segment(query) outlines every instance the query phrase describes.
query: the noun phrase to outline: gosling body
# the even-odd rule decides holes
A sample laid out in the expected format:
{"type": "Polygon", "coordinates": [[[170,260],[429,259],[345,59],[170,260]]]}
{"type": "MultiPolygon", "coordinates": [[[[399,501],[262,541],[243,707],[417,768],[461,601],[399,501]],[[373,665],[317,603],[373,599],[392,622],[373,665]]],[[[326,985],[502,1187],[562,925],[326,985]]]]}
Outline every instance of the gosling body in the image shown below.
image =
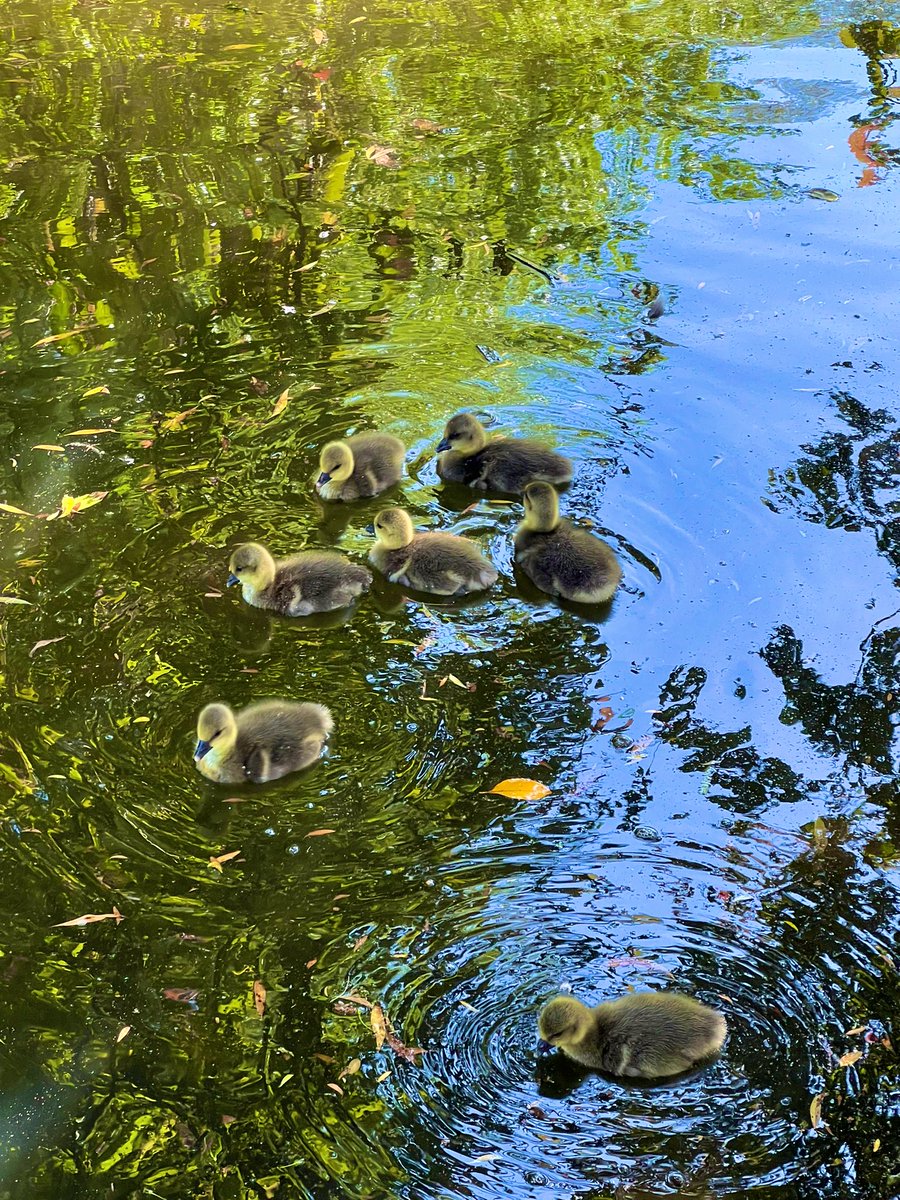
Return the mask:
{"type": "Polygon", "coordinates": [[[371,585],[372,576],[368,569],[330,551],[305,551],[277,562],[264,546],[254,543],[246,543],[235,550],[230,559],[228,584],[241,584],[243,598],[248,604],[290,616],[303,616],[347,607],[371,585]]]}
{"type": "Polygon", "coordinates": [[[560,518],[558,496],[551,484],[533,483],[526,487],[524,495],[525,517],[514,535],[515,561],[538,588],[546,593],[579,603],[598,604],[611,599],[621,581],[622,570],[614,551],[606,542],[560,518]]]}
{"type": "Polygon", "coordinates": [[[208,778],[216,782],[234,784],[246,782],[265,783],[309,766],[319,758],[333,726],[331,712],[319,703],[276,700],[253,704],[237,714],[225,703],[208,704],[199,714],[194,758],[197,769],[208,778]]]}
{"type": "Polygon", "coordinates": [[[390,581],[415,590],[440,595],[460,595],[489,588],[498,578],[497,570],[474,543],[462,537],[448,533],[415,533],[409,514],[401,508],[383,510],[376,516],[374,526],[377,540],[369,555],[371,561],[390,581]]]}
{"type": "Polygon", "coordinates": [[[634,993],[591,1008],[571,996],[559,996],[549,1002],[540,1013],[538,1024],[544,1048],[559,1047],[566,1055],[582,1065],[615,1076],[647,1079],[675,1075],[687,1070],[720,1051],[727,1032],[726,1020],[720,1012],[690,997],[668,992],[634,993]]]}
{"type": "Polygon", "coordinates": [[[404,444],[398,438],[385,434],[372,432],[355,435],[343,441],[332,442],[323,447],[320,456],[320,473],[315,485],[320,498],[331,501],[349,501],[377,495],[398,482],[402,475],[405,452],[404,444]]]}
{"type": "Polygon", "coordinates": [[[520,494],[531,481],[541,480],[560,485],[571,481],[573,470],[571,460],[538,442],[526,439],[504,438],[489,441],[485,429],[472,414],[457,414],[447,423],[442,441],[438,445],[438,473],[443,480],[461,483],[474,488],[520,494]]]}

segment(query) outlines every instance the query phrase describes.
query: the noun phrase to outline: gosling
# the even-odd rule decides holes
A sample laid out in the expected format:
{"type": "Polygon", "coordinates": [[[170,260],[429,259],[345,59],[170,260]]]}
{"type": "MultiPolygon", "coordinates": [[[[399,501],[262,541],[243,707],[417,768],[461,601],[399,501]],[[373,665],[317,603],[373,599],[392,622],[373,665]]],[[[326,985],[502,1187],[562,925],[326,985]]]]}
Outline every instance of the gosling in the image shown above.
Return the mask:
{"type": "Polygon", "coordinates": [[[485,429],[473,415],[463,413],[453,417],[446,425],[443,438],[437,447],[439,476],[446,481],[462,483],[471,487],[520,494],[531,481],[540,480],[560,485],[571,481],[573,470],[570,460],[536,441],[514,438],[504,438],[488,441],[485,429]]]}
{"type": "Polygon", "coordinates": [[[398,482],[402,474],[405,452],[404,444],[394,436],[374,432],[355,435],[344,441],[334,441],[325,445],[320,454],[320,473],[315,485],[320,498],[331,501],[349,501],[377,495],[398,482]]]}
{"type": "Polygon", "coordinates": [[[475,544],[465,538],[444,532],[415,533],[409,514],[402,508],[382,510],[375,518],[376,543],[369,555],[370,560],[390,581],[417,591],[441,595],[460,595],[488,588],[497,580],[498,572],[475,544]]]}
{"type": "Polygon", "coordinates": [[[720,1052],[728,1028],[721,1012],[681,994],[648,992],[634,994],[590,1008],[571,996],[557,996],[545,1006],[539,1016],[540,1050],[545,1053],[557,1045],[569,1057],[584,1066],[620,1077],[657,1078],[681,1073],[720,1052]]]}
{"type": "Polygon", "coordinates": [[[287,616],[302,616],[346,607],[370,586],[373,577],[366,568],[351,562],[339,554],[327,551],[307,551],[276,562],[266,548],[256,543],[246,543],[236,549],[230,559],[228,585],[240,583],[244,600],[252,606],[272,610],[287,616]]]}
{"type": "Polygon", "coordinates": [[[236,715],[226,703],[210,703],[199,714],[194,758],[197,769],[208,778],[220,783],[265,783],[306,767],[317,760],[333,727],[333,720],[329,709],[317,703],[276,700],[253,704],[236,715]]]}
{"type": "Polygon", "coordinates": [[[611,599],[622,577],[621,567],[612,548],[604,541],[560,518],[558,494],[549,483],[537,482],[527,485],[524,495],[525,515],[515,534],[515,561],[538,588],[546,593],[584,604],[599,604],[611,599]]]}

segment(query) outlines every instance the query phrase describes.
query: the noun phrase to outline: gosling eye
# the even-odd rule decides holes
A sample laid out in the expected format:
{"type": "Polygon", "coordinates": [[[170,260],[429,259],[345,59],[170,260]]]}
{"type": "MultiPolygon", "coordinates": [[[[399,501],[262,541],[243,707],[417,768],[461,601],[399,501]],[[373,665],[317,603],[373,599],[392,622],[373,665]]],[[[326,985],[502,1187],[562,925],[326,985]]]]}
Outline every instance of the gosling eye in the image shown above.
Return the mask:
{"type": "Polygon", "coordinates": [[[221,736],[223,731],[220,729],[213,734],[209,740],[212,741],[216,739],[221,736]]]}

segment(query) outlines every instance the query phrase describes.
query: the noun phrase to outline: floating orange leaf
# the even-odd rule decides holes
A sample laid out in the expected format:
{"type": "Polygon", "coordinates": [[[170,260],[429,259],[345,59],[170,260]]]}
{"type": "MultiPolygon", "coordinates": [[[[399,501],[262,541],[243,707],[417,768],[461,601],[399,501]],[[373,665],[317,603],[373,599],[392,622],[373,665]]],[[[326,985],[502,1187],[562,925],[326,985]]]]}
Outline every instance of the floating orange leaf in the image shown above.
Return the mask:
{"type": "Polygon", "coordinates": [[[527,800],[539,800],[551,794],[551,789],[540,782],[524,778],[510,778],[500,782],[485,794],[498,794],[512,799],[527,800]]]}
{"type": "Polygon", "coordinates": [[[226,853],[219,856],[211,856],[209,860],[209,865],[222,874],[222,864],[237,857],[241,853],[240,849],[235,851],[226,853]]]}
{"type": "Polygon", "coordinates": [[[327,835],[335,833],[336,831],[332,829],[323,828],[310,831],[304,836],[309,837],[314,837],[327,835]]]}
{"type": "Polygon", "coordinates": [[[839,1065],[843,1067],[852,1065],[864,1056],[859,1050],[846,1053],[839,1058],[839,1065]]]}
{"type": "Polygon", "coordinates": [[[285,388],[274,403],[271,414],[272,418],[278,416],[287,406],[289,402],[289,388],[285,388]]]}
{"type": "Polygon", "coordinates": [[[118,924],[125,918],[114,905],[111,913],[97,914],[85,914],[76,918],[62,922],[56,923],[51,927],[77,927],[112,919],[118,924]]]}

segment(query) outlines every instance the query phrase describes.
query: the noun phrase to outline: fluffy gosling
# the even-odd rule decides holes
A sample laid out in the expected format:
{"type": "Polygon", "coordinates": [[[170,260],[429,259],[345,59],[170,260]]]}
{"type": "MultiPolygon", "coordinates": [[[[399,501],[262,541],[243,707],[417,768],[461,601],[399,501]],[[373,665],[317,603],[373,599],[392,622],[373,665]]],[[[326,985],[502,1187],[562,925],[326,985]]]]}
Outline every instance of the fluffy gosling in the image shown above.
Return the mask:
{"type": "Polygon", "coordinates": [[[473,415],[464,413],[453,417],[446,425],[443,438],[438,445],[438,473],[443,480],[466,484],[471,487],[520,494],[531,481],[540,480],[560,485],[571,481],[573,469],[570,460],[535,440],[504,438],[489,441],[485,429],[473,415]]]}
{"type": "Polygon", "coordinates": [[[681,1073],[717,1053],[722,1047],[727,1031],[725,1019],[720,1012],[689,997],[673,993],[646,992],[633,994],[590,1008],[570,995],[557,996],[542,1009],[538,1021],[542,1052],[557,1046],[569,1057],[584,1066],[620,1077],[655,1078],[681,1073]]]}
{"type": "Polygon", "coordinates": [[[440,595],[461,595],[490,587],[498,577],[497,571],[476,545],[462,537],[445,532],[415,533],[409,514],[403,508],[383,509],[375,518],[376,543],[369,555],[370,560],[390,581],[415,590],[440,595]]]}
{"type": "Polygon", "coordinates": [[[208,778],[217,782],[233,784],[246,782],[265,783],[309,766],[319,758],[334,724],[330,711],[321,704],[276,700],[253,704],[237,714],[225,703],[210,703],[198,714],[197,741],[194,758],[197,769],[208,778]]]}
{"type": "Polygon", "coordinates": [[[548,594],[584,604],[597,604],[610,600],[622,578],[622,570],[614,552],[608,544],[586,531],[577,528],[559,516],[559,498],[554,488],[549,483],[538,482],[527,485],[524,495],[524,519],[517,529],[514,541],[516,562],[537,587],[548,594]]]}
{"type": "Polygon", "coordinates": [[[403,469],[405,450],[403,443],[393,436],[375,432],[355,435],[343,441],[329,442],[320,452],[320,473],[315,485],[320,498],[331,501],[350,501],[363,497],[371,497],[379,494],[399,481],[403,469]]]}
{"type": "Polygon", "coordinates": [[[266,548],[256,543],[246,543],[236,549],[230,558],[228,585],[240,583],[244,600],[251,605],[289,616],[302,616],[346,607],[371,585],[372,576],[369,571],[338,554],[327,551],[307,551],[276,562],[266,548]]]}

